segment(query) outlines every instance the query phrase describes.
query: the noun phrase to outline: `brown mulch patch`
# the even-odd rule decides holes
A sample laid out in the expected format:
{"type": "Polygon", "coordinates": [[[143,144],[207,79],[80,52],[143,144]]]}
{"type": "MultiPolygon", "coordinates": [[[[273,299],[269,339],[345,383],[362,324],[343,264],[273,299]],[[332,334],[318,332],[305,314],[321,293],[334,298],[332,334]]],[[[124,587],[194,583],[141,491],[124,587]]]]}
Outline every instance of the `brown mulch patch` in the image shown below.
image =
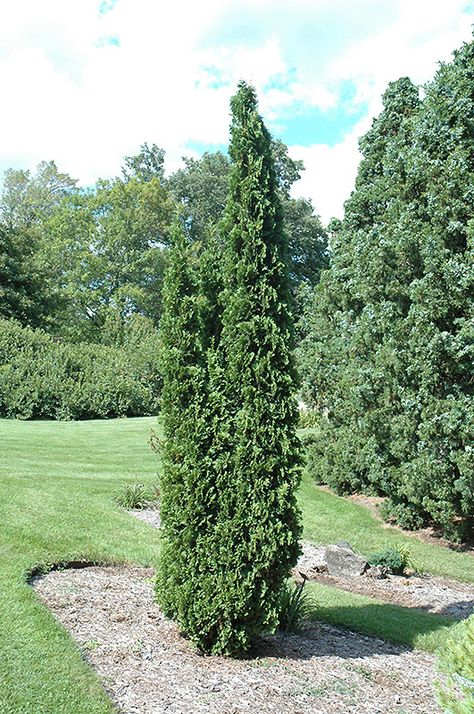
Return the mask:
{"type": "Polygon", "coordinates": [[[222,657],[205,657],[198,654],[189,642],[180,635],[175,624],[165,618],[153,599],[153,570],[128,566],[93,566],[80,569],[56,571],[34,578],[32,583],[38,595],[73,636],[87,659],[99,674],[107,691],[120,710],[129,714],[201,714],[244,714],[256,712],[263,714],[360,714],[403,714],[435,714],[439,711],[432,686],[436,676],[433,656],[323,624],[308,624],[299,635],[277,635],[260,639],[251,657],[239,660],[222,657]]]}
{"type": "Polygon", "coordinates": [[[389,603],[411,608],[423,609],[428,612],[439,614],[455,619],[465,619],[474,613],[474,586],[431,576],[390,576],[385,579],[376,580],[368,577],[358,577],[346,578],[336,577],[321,573],[313,577],[312,580],[348,591],[375,598],[389,603]]]}

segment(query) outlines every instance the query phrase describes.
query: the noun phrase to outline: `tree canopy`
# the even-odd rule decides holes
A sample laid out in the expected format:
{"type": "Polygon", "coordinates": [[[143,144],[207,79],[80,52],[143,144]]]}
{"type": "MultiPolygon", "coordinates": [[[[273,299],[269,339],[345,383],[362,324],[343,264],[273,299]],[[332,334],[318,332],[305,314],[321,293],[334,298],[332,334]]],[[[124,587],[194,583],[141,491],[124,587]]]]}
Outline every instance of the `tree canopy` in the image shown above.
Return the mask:
{"type": "Polygon", "coordinates": [[[421,102],[416,88],[406,77],[390,85],[384,96],[382,112],[360,143],[362,156],[354,192],[346,204],[344,220],[335,230],[331,265],[318,286],[307,319],[310,329],[300,354],[307,398],[326,413],[311,459],[316,477],[343,492],[363,489],[388,496],[386,511],[410,528],[432,523],[453,539],[472,536],[474,505],[472,457],[468,444],[472,438],[472,313],[473,309],[472,230],[473,134],[474,107],[472,86],[474,43],[467,44],[455,54],[453,63],[442,65],[421,102]]]}

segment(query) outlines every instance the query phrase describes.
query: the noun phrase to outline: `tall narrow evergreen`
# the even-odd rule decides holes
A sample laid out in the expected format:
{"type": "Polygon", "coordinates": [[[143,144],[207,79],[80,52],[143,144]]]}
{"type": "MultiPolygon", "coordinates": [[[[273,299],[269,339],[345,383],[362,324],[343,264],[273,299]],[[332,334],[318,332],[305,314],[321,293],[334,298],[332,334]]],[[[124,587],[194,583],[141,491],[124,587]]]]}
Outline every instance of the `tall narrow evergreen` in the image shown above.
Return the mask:
{"type": "Polygon", "coordinates": [[[221,651],[245,650],[253,636],[271,628],[276,624],[280,589],[297,557],[300,524],[295,495],[300,473],[300,451],[296,431],[295,372],[292,355],[292,320],[289,311],[288,247],[278,195],[269,134],[257,110],[257,101],[253,88],[242,82],[231,102],[232,114],[230,153],[231,161],[230,189],[223,227],[227,244],[227,260],[220,351],[224,380],[227,425],[230,429],[230,456],[218,473],[220,518],[218,543],[220,556],[219,595],[223,615],[221,631],[217,633],[215,648],[221,651]]]}
{"type": "Polygon", "coordinates": [[[177,225],[173,234],[164,286],[162,319],[160,324],[162,341],[161,366],[163,385],[161,400],[161,413],[164,431],[163,457],[163,472],[161,482],[161,514],[163,525],[162,546],[157,581],[158,598],[166,614],[182,622],[189,605],[188,593],[195,567],[197,531],[196,524],[200,517],[203,504],[199,498],[206,487],[203,477],[204,470],[201,452],[203,417],[207,389],[204,340],[199,293],[199,279],[195,251],[177,225]]]}
{"type": "Polygon", "coordinates": [[[177,238],[170,254],[170,264],[166,278],[162,325],[163,347],[163,417],[165,426],[164,473],[162,484],[163,545],[157,583],[157,596],[166,613],[174,619],[203,652],[234,654],[247,651],[254,636],[273,629],[277,625],[281,588],[297,558],[300,523],[295,494],[300,475],[300,452],[296,429],[295,375],[292,357],[292,322],[287,305],[289,300],[287,242],[283,229],[269,135],[258,113],[254,89],[242,83],[232,103],[231,181],[223,233],[225,256],[222,274],[212,265],[211,244],[198,259],[183,237],[177,238]]]}

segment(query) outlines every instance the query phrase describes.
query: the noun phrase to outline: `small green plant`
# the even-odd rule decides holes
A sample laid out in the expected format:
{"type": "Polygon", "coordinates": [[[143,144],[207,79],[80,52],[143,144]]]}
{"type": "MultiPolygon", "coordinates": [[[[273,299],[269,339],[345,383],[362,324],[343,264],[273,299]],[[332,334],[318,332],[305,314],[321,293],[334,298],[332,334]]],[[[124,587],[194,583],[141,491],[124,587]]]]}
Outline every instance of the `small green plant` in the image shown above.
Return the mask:
{"type": "Polygon", "coordinates": [[[97,649],[100,645],[99,641],[97,640],[92,639],[87,641],[83,643],[83,648],[88,651],[93,651],[97,649]]]}
{"type": "Polygon", "coordinates": [[[300,583],[292,583],[287,581],[282,589],[281,594],[279,618],[278,627],[281,631],[292,632],[298,631],[303,621],[309,617],[313,609],[313,604],[309,593],[305,588],[306,578],[300,583]]]}
{"type": "Polygon", "coordinates": [[[116,500],[119,505],[127,509],[143,509],[155,504],[159,496],[158,488],[152,484],[145,484],[137,482],[125,484],[121,492],[117,495],[116,500]]]}
{"type": "Polygon", "coordinates": [[[150,448],[152,452],[156,453],[160,453],[161,445],[161,440],[157,433],[155,429],[150,429],[150,434],[148,442],[150,448]]]}
{"type": "Polygon", "coordinates": [[[349,671],[354,672],[358,674],[362,677],[367,680],[373,680],[373,672],[368,668],[361,665],[355,665],[349,664],[344,667],[349,671]]]}
{"type": "Polygon", "coordinates": [[[306,410],[300,409],[298,416],[298,429],[314,428],[318,427],[321,417],[320,413],[314,410],[306,410]]]}
{"type": "Polygon", "coordinates": [[[474,615],[466,621],[460,624],[455,628],[454,633],[440,653],[440,669],[446,676],[446,684],[437,683],[438,699],[441,706],[446,714],[472,714],[474,710],[474,615]]]}
{"type": "Polygon", "coordinates": [[[368,562],[373,566],[381,566],[388,569],[392,574],[403,575],[410,563],[410,554],[408,549],[404,547],[400,547],[398,548],[388,548],[369,557],[368,562]]]}

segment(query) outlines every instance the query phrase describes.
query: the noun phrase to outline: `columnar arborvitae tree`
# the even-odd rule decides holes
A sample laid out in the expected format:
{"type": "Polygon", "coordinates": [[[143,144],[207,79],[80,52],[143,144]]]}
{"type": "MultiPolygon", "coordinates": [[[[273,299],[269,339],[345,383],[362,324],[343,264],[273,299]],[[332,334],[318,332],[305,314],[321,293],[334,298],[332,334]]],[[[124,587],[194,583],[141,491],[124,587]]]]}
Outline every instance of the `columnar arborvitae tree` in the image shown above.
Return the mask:
{"type": "Polygon", "coordinates": [[[230,652],[247,649],[252,637],[276,625],[280,589],[297,557],[300,522],[295,499],[300,471],[300,450],[296,431],[295,372],[292,355],[292,320],[289,311],[288,247],[277,189],[270,137],[257,110],[257,103],[254,89],[242,82],[231,103],[232,113],[230,155],[232,164],[228,202],[223,226],[227,247],[223,323],[220,351],[223,368],[230,454],[222,463],[218,473],[220,522],[217,542],[220,567],[217,585],[221,624],[212,649],[230,652]]]}
{"type": "Polygon", "coordinates": [[[243,83],[232,101],[231,182],[223,234],[225,253],[223,276],[211,264],[208,250],[196,260],[195,252],[180,237],[171,251],[164,298],[163,337],[163,416],[165,429],[164,470],[162,485],[163,546],[156,590],[161,604],[202,651],[232,655],[247,650],[253,637],[277,626],[281,588],[297,557],[300,525],[295,492],[299,481],[300,453],[296,430],[295,376],[292,355],[292,322],[288,309],[289,296],[287,242],[283,229],[269,135],[258,113],[254,90],[243,83]],[[209,289],[209,278],[216,289],[224,285],[218,300],[209,289]]]}
{"type": "Polygon", "coordinates": [[[161,365],[163,384],[161,399],[161,412],[164,431],[163,458],[163,472],[161,480],[161,514],[164,527],[157,582],[157,592],[160,603],[168,616],[182,621],[190,605],[187,594],[191,584],[197,551],[197,523],[201,517],[205,503],[201,499],[207,487],[203,479],[204,467],[201,453],[203,414],[207,391],[205,356],[199,292],[199,279],[195,252],[178,226],[173,231],[163,295],[163,314],[160,325],[162,342],[161,365]]]}

